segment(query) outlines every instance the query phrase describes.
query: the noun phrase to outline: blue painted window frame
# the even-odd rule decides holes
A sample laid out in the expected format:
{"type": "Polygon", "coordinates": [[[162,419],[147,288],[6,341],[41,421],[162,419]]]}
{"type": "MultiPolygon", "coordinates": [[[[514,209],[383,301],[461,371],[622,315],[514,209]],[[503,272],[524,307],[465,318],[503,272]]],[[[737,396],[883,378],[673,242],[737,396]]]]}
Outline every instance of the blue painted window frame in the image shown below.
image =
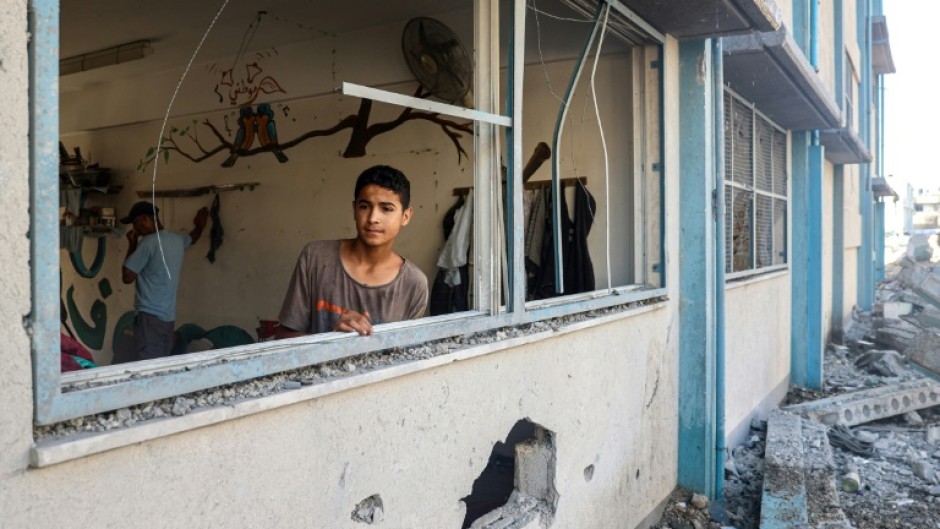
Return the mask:
{"type": "MultiPolygon", "coordinates": [[[[111,370],[104,368],[64,374],[60,370],[60,306],[58,229],[59,0],[28,0],[30,39],[29,47],[30,143],[30,223],[32,308],[30,319],[34,382],[34,419],[37,424],[49,424],[263,376],[382,349],[406,346],[436,339],[548,319],[560,316],[665,296],[665,269],[661,288],[592,293],[564,297],[537,307],[526,308],[525,303],[514,303],[493,312],[475,311],[390,324],[368,337],[332,333],[173,357],[111,370]]],[[[519,89],[507,90],[507,109],[516,117],[521,117],[521,67],[516,78],[519,89]]],[[[526,0],[514,0],[513,37],[524,35],[526,0]]],[[[521,162],[517,159],[510,165],[507,191],[521,197],[521,162]]],[[[517,215],[508,215],[507,234],[516,238],[524,230],[517,215]]],[[[524,38],[517,38],[509,62],[511,72],[524,49],[524,38]]],[[[665,172],[660,170],[660,218],[665,220],[665,172]]],[[[522,244],[510,245],[513,263],[522,262],[522,244]]],[[[522,299],[524,284],[515,280],[511,292],[513,299],[522,299]]],[[[660,161],[664,150],[663,104],[660,108],[660,161]]],[[[665,263],[665,223],[660,229],[661,263],[665,263]]],[[[521,122],[506,136],[522,138],[521,122]]],[[[659,79],[661,104],[665,77],[659,79]]]]}

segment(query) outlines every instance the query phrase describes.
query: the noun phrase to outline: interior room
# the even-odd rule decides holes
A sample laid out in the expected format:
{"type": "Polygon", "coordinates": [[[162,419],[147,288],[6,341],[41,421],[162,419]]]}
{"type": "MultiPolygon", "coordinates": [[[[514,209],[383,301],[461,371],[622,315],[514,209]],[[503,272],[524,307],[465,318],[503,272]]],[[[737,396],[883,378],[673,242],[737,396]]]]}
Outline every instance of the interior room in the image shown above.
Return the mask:
{"type": "MultiPolygon", "coordinates": [[[[122,363],[133,345],[135,285],[122,283],[122,267],[128,252],[127,228],[120,221],[140,199],[154,202],[165,230],[188,233],[200,208],[211,209],[203,237],[185,252],[176,299],[174,355],[270,340],[299,253],[309,240],[354,238],[353,197],[357,175],[376,164],[397,167],[410,179],[413,217],[395,241],[395,251],[421,268],[432,292],[427,316],[474,309],[474,254],[491,250],[505,277],[505,245],[487,249],[459,246],[457,285],[447,284],[439,260],[458,222],[494,222],[504,231],[503,214],[480,220],[471,215],[477,153],[474,120],[408,106],[412,98],[472,109],[480,104],[474,97],[474,2],[470,0],[406,0],[378,3],[365,0],[235,0],[209,3],[172,0],[156,3],[61,1],[60,90],[61,319],[75,369],[122,363]],[[351,85],[402,95],[402,104],[359,97],[351,85]]],[[[534,306],[599,290],[661,286],[661,130],[659,45],[611,11],[606,24],[593,25],[594,11],[577,0],[529,0],[526,12],[523,105],[524,224],[527,282],[526,301],[534,306]],[[564,199],[552,199],[553,171],[564,199]],[[557,262],[564,268],[561,289],[554,278],[557,262]],[[596,26],[595,39],[585,52],[585,44],[596,26]],[[558,251],[552,236],[560,223],[558,251]]],[[[506,114],[512,5],[500,1],[499,44],[499,113],[506,114]]],[[[494,157],[507,166],[505,133],[494,157]]],[[[493,286],[504,299],[506,284],[493,286]]],[[[503,182],[503,175],[478,176],[503,182]]]]}

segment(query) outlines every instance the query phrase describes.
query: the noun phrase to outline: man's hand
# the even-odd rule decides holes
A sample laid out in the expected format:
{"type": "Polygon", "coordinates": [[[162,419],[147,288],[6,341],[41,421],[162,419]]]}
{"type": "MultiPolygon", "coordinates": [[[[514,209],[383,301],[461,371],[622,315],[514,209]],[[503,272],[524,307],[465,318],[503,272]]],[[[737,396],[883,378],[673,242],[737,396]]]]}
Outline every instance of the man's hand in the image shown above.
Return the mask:
{"type": "Polygon", "coordinates": [[[198,210],[193,220],[194,226],[193,230],[190,233],[191,244],[195,245],[195,244],[200,238],[207,224],[209,212],[207,207],[203,207],[198,210]]]}
{"type": "Polygon", "coordinates": [[[200,229],[206,228],[209,212],[208,207],[203,207],[198,210],[193,220],[194,226],[200,229]]]}
{"type": "Polygon", "coordinates": [[[126,236],[130,244],[133,246],[137,244],[139,236],[138,232],[132,228],[132,229],[128,230],[126,234],[126,236]]]}
{"type": "Polygon", "coordinates": [[[362,336],[372,335],[372,327],[368,312],[360,313],[349,310],[342,314],[338,321],[333,326],[333,331],[346,332],[356,332],[362,336]]]}

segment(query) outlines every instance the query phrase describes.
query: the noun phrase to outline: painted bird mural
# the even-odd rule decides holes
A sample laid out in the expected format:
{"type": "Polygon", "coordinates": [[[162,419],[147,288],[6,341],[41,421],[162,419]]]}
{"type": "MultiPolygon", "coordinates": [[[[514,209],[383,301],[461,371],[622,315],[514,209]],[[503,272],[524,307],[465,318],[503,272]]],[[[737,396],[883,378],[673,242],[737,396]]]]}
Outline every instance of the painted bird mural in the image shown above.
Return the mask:
{"type": "Polygon", "coordinates": [[[261,146],[270,150],[281,164],[287,162],[288,158],[278,145],[276,126],[273,110],[269,104],[263,103],[254,108],[247,106],[241,107],[238,122],[239,126],[232,149],[228,157],[220,166],[225,167],[232,167],[240,156],[248,151],[254,143],[256,136],[261,146]]]}

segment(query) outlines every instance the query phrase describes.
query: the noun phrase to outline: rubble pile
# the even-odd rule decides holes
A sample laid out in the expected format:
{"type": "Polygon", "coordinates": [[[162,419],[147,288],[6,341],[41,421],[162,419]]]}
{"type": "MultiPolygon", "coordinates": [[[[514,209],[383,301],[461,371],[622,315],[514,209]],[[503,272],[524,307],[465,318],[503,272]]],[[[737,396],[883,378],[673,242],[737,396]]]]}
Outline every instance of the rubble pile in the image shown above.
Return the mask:
{"type": "MultiPolygon", "coordinates": [[[[805,527],[843,527],[846,520],[855,529],[940,529],[940,381],[940,341],[940,263],[931,262],[932,253],[915,247],[888,270],[890,278],[879,287],[873,312],[855,310],[840,344],[830,344],[825,352],[824,387],[819,391],[793,387],[782,406],[804,416],[804,430],[816,433],[816,439],[804,435],[802,443],[829,443],[832,459],[820,467],[828,467],[830,474],[821,477],[838,491],[822,509],[841,510],[847,519],[841,522],[808,519],[805,527]],[[831,413],[826,413],[825,406],[832,404],[831,413]],[[817,432],[827,432],[821,441],[817,432]]],[[[748,442],[729,451],[726,464],[724,498],[707,509],[697,510],[689,506],[690,492],[678,489],[656,529],[703,528],[759,529],[761,518],[761,503],[768,486],[765,480],[767,424],[754,420],[748,442]]]]}

